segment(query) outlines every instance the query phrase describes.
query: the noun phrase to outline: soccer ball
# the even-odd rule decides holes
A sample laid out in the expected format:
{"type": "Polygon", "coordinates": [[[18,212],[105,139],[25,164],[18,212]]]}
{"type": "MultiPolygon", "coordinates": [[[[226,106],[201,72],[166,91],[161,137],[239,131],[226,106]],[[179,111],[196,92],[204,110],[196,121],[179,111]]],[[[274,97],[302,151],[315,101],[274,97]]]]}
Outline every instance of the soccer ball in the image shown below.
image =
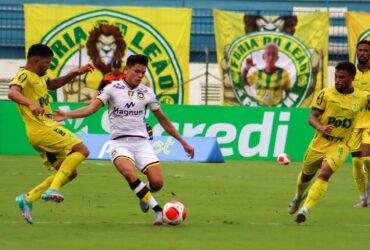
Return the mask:
{"type": "Polygon", "coordinates": [[[288,154],[284,153],[280,154],[277,157],[277,162],[281,165],[288,165],[290,162],[290,158],[288,154]]]}
{"type": "Polygon", "coordinates": [[[185,207],[181,202],[177,201],[170,201],[166,203],[163,208],[163,221],[168,224],[171,225],[178,225],[180,224],[185,220],[186,216],[186,211],[185,207]]]}

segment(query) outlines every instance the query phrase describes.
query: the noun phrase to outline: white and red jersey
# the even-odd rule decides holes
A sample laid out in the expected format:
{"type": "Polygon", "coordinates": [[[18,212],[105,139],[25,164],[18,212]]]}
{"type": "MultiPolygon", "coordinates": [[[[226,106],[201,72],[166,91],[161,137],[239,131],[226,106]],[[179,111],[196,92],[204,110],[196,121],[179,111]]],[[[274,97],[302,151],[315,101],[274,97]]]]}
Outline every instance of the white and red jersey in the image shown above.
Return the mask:
{"type": "Polygon", "coordinates": [[[147,108],[153,111],[158,110],[160,106],[155,94],[152,89],[144,85],[140,84],[134,89],[129,86],[125,80],[120,80],[118,81],[114,81],[102,90],[100,94],[97,98],[104,104],[108,104],[109,110],[110,132],[112,140],[125,137],[136,137],[149,138],[146,127],[146,124],[144,120],[147,108]]]}

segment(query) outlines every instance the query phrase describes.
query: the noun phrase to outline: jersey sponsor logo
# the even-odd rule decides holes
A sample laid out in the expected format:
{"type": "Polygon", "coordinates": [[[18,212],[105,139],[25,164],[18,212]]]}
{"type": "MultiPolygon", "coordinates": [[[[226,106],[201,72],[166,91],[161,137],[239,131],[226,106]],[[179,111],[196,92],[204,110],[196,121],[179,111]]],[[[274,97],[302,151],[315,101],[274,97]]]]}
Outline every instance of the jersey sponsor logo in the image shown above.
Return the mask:
{"type": "Polygon", "coordinates": [[[64,131],[58,128],[54,128],[56,129],[52,130],[59,134],[63,136],[67,135],[66,134],[64,131]]]}
{"type": "Polygon", "coordinates": [[[125,86],[119,83],[117,83],[113,85],[114,88],[121,89],[125,89],[125,86]]]}
{"type": "MultiPolygon", "coordinates": [[[[154,92],[159,95],[160,100],[164,100],[169,103],[177,103],[182,104],[184,101],[184,85],[178,84],[184,82],[181,68],[176,55],[172,47],[163,35],[154,27],[146,21],[134,16],[120,11],[104,9],[99,9],[88,12],[84,12],[63,21],[54,27],[50,29],[39,42],[50,46],[54,53],[50,68],[53,76],[59,76],[67,73],[71,66],[78,66],[79,54],[82,45],[82,54],[87,56],[81,58],[87,58],[81,63],[94,62],[104,62],[106,67],[110,67],[111,60],[116,56],[114,49],[115,44],[100,44],[96,43],[91,45],[89,41],[93,42],[91,38],[94,30],[100,25],[114,26],[119,29],[126,47],[122,49],[122,60],[126,61],[127,57],[133,54],[142,54],[147,55],[151,63],[148,66],[146,77],[154,92]],[[90,53],[89,49],[101,46],[110,47],[109,55],[102,50],[94,53],[90,53]],[[100,56],[100,54],[107,54],[100,58],[91,58],[94,56],[100,56]],[[167,93],[169,89],[171,89],[171,93],[167,93]],[[108,56],[113,53],[115,56],[108,56]]],[[[114,37],[114,34],[100,34],[106,38],[114,37]]],[[[86,77],[85,82],[86,86],[91,86],[86,77]]],[[[117,44],[119,39],[112,41],[117,44]]]]}
{"type": "Polygon", "coordinates": [[[308,48],[298,39],[290,35],[278,32],[263,31],[261,32],[255,32],[242,36],[232,43],[229,48],[225,58],[229,66],[229,75],[235,96],[241,104],[249,106],[260,106],[256,99],[256,95],[253,89],[248,89],[243,82],[242,73],[245,67],[247,58],[252,59],[257,65],[256,67],[260,70],[264,67],[263,54],[265,46],[270,43],[274,43],[278,46],[279,52],[279,57],[276,66],[285,70],[289,73],[289,77],[291,84],[291,88],[288,92],[289,94],[282,99],[279,103],[273,106],[284,107],[296,107],[300,106],[306,97],[310,86],[313,80],[311,75],[312,69],[311,54],[308,48]]]}
{"type": "Polygon", "coordinates": [[[334,127],[341,127],[347,129],[351,128],[352,126],[352,119],[347,118],[341,119],[339,119],[335,117],[328,117],[328,124],[334,125],[334,127]]]}
{"type": "Polygon", "coordinates": [[[117,118],[121,118],[129,116],[141,116],[145,115],[145,110],[128,110],[131,106],[131,104],[133,108],[134,104],[135,103],[126,103],[125,106],[126,109],[121,109],[117,107],[113,107],[113,112],[112,110],[113,116],[115,116],[117,118]]]}
{"type": "Polygon", "coordinates": [[[135,107],[135,103],[131,102],[129,103],[127,103],[123,106],[127,109],[130,109],[131,107],[135,107]]]}
{"type": "Polygon", "coordinates": [[[323,134],[323,138],[327,139],[328,141],[335,142],[342,142],[344,141],[344,137],[337,137],[326,134],[323,134]]]}

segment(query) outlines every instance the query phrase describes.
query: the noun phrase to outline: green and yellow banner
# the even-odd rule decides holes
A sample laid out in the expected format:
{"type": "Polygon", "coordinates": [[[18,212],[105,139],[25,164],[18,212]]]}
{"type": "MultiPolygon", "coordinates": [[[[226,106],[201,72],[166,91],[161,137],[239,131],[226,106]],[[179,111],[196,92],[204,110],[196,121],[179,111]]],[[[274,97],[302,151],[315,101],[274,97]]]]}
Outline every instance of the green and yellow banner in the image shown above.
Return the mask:
{"type": "Polygon", "coordinates": [[[370,40],[370,13],[368,12],[346,12],[346,20],[348,35],[349,51],[350,61],[351,61],[357,64],[356,51],[356,46],[359,41],[364,40],[370,40]]]}
{"type": "Polygon", "coordinates": [[[214,10],[214,21],[218,62],[223,83],[224,105],[267,106],[284,107],[309,107],[314,94],[326,86],[327,78],[328,52],[329,16],[328,12],[319,12],[286,16],[275,16],[253,15],[227,11],[214,10]]]}
{"type": "Polygon", "coordinates": [[[25,4],[26,52],[32,44],[39,43],[47,44],[54,51],[54,55],[49,72],[50,77],[60,76],[86,63],[92,63],[97,69],[93,73],[89,73],[78,79],[72,84],[67,85],[57,93],[57,101],[77,101],[78,90],[82,91],[79,102],[89,100],[94,94],[105,74],[109,73],[112,60],[121,60],[124,66],[127,57],[133,54],[145,54],[149,59],[149,64],[146,76],[143,83],[153,88],[161,103],[175,103],[182,104],[188,102],[188,92],[187,85],[182,84],[189,79],[190,30],[192,13],[191,9],[171,8],[112,7],[25,4]]]}

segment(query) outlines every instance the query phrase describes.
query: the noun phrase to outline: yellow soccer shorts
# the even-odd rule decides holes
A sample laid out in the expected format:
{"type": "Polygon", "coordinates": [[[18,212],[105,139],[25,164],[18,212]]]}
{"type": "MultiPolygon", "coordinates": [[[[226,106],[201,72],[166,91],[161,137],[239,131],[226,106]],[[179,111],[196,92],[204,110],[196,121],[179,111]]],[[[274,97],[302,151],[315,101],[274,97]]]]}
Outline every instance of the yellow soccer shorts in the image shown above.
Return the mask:
{"type": "Polygon", "coordinates": [[[357,128],[352,131],[350,142],[351,152],[356,152],[361,151],[362,147],[362,144],[370,144],[370,136],[367,131],[368,131],[368,128],[357,128]]]}
{"type": "Polygon", "coordinates": [[[28,129],[28,138],[33,148],[37,150],[42,159],[44,164],[47,168],[51,170],[56,168],[67,156],[71,151],[74,146],[82,142],[83,141],[67,129],[60,125],[56,125],[49,127],[45,125],[38,125],[33,128],[28,129]]]}
{"type": "Polygon", "coordinates": [[[350,151],[349,147],[343,144],[337,144],[326,148],[319,151],[311,148],[311,147],[308,148],[305,154],[303,162],[303,173],[307,175],[313,175],[321,168],[323,160],[326,160],[333,172],[337,171],[341,167],[345,161],[350,151]]]}

